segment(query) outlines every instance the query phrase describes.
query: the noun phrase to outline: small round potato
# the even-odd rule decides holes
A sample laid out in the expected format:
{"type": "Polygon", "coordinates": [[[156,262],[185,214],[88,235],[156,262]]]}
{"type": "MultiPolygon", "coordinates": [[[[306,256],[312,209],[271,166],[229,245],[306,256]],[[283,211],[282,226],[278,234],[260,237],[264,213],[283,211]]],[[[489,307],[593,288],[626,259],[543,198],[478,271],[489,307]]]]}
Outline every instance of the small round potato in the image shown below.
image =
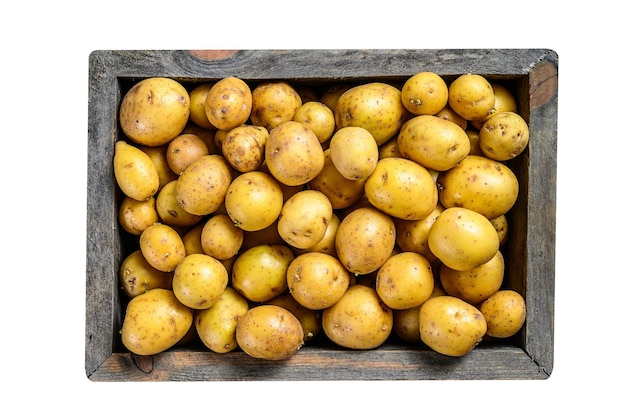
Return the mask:
{"type": "Polygon", "coordinates": [[[304,307],[295,300],[289,292],[285,292],[275,297],[265,303],[267,304],[276,305],[286,309],[296,316],[302,325],[304,336],[304,342],[306,343],[313,339],[322,331],[321,318],[321,312],[317,310],[312,310],[304,307]]]}
{"type": "Polygon", "coordinates": [[[336,213],[333,212],[331,219],[327,227],[323,238],[316,244],[308,248],[301,249],[295,248],[295,252],[299,254],[311,252],[318,252],[327,254],[336,257],[336,247],[335,242],[337,230],[340,223],[340,220],[336,213]]]}
{"type": "Polygon", "coordinates": [[[159,221],[159,216],[157,211],[156,202],[154,197],[139,201],[125,196],[120,205],[118,213],[118,219],[120,224],[124,230],[133,235],[140,235],[143,230],[150,225],[159,221]]]}
{"type": "Polygon", "coordinates": [[[479,132],[479,143],[481,150],[485,156],[498,161],[506,161],[515,158],[525,150],[529,141],[529,129],[527,123],[519,114],[512,112],[498,112],[484,122],[479,132]]]}
{"type": "Polygon", "coordinates": [[[401,92],[402,94],[402,101],[407,110],[411,113],[417,115],[433,115],[439,112],[446,106],[448,99],[448,86],[441,76],[433,72],[427,71],[422,71],[412,76],[403,84],[401,92]]]}
{"type": "Polygon", "coordinates": [[[394,219],[397,231],[396,244],[403,252],[415,252],[427,258],[429,262],[434,263],[437,259],[428,246],[428,237],[431,228],[437,218],[445,208],[441,204],[437,204],[434,210],[424,218],[417,220],[410,220],[394,219]]]}
{"type": "MultiPolygon", "coordinates": [[[[419,312],[422,305],[402,310],[393,310],[393,332],[403,341],[412,344],[417,344],[422,342],[420,335],[419,322],[419,312]]],[[[447,295],[443,289],[436,284],[430,297],[431,298],[438,296],[447,295]]]]}
{"type": "Polygon", "coordinates": [[[194,253],[204,253],[201,243],[201,234],[205,223],[201,222],[186,230],[182,236],[186,254],[187,255],[194,253]]]}
{"type": "Polygon", "coordinates": [[[526,320],[526,304],[524,299],[518,292],[511,290],[500,290],[493,294],[480,305],[480,310],[485,317],[487,324],[487,334],[492,337],[501,338],[511,337],[517,333],[522,327],[526,320]]]}
{"type": "Polygon", "coordinates": [[[218,260],[206,254],[189,254],[178,265],[175,270],[172,282],[172,287],[177,299],[185,305],[196,310],[202,310],[210,307],[217,301],[227,285],[229,280],[228,273],[224,265],[218,260]]]}
{"type": "Polygon", "coordinates": [[[152,161],[158,173],[159,181],[159,191],[168,183],[178,178],[178,174],[172,171],[167,161],[167,152],[168,144],[153,147],[147,146],[141,146],[140,149],[146,153],[152,161]]]}
{"type": "Polygon", "coordinates": [[[277,227],[279,233],[286,243],[296,248],[303,249],[309,248],[319,243],[325,235],[329,223],[333,213],[333,208],[327,196],[319,191],[306,189],[298,192],[284,202],[278,221],[277,227]]]}
{"type": "Polygon", "coordinates": [[[236,226],[228,215],[224,213],[218,213],[207,220],[204,225],[201,234],[201,246],[204,253],[219,260],[225,260],[234,257],[239,251],[243,243],[244,235],[244,231],[240,228],[236,226]]]}
{"type": "Polygon", "coordinates": [[[252,109],[252,93],[248,84],[244,81],[236,77],[227,77],[218,81],[211,87],[206,96],[205,103],[205,110],[207,118],[212,125],[221,130],[230,130],[245,123],[250,116],[252,109]]]}
{"type": "Polygon", "coordinates": [[[190,102],[190,114],[189,119],[198,126],[204,129],[215,130],[216,128],[208,119],[205,108],[206,98],[210,89],[215,83],[203,83],[194,88],[189,92],[190,102]]]}
{"type": "Polygon", "coordinates": [[[356,284],[349,287],[339,301],[332,306],[323,310],[322,317],[323,330],[330,340],[340,346],[352,349],[373,349],[383,344],[392,332],[393,324],[393,310],[383,303],[373,288],[364,285],[356,284]]]}
{"type": "Polygon", "coordinates": [[[197,135],[189,133],[183,133],[168,143],[166,159],[167,158],[168,165],[173,172],[179,175],[189,164],[197,159],[201,156],[210,154],[207,144],[197,135]]]}
{"type": "Polygon", "coordinates": [[[202,156],[187,166],[180,175],[176,187],[176,198],[183,209],[188,213],[202,216],[213,213],[223,204],[227,190],[232,180],[232,175],[227,161],[220,155],[215,155],[211,154],[202,156]]]}
{"type": "Polygon", "coordinates": [[[348,207],[359,201],[364,194],[365,182],[366,178],[362,178],[357,180],[351,180],[342,175],[336,167],[331,158],[330,149],[324,150],[324,165],[320,173],[314,178],[307,183],[308,188],[322,192],[327,196],[332,205],[333,209],[343,209],[348,207]]]}
{"type": "Polygon", "coordinates": [[[466,73],[456,78],[449,86],[448,99],[448,103],[452,110],[468,121],[485,119],[494,110],[495,102],[495,96],[493,88],[488,80],[479,74],[466,73]]]}
{"type": "Polygon", "coordinates": [[[341,175],[350,180],[367,179],[373,172],[379,159],[378,148],[376,141],[369,131],[361,127],[355,126],[347,126],[336,131],[331,138],[329,148],[332,161],[334,165],[341,174],[341,175]]]}
{"type": "Polygon", "coordinates": [[[456,113],[447,105],[442,109],[442,110],[435,114],[436,116],[449,121],[453,122],[458,125],[464,130],[467,130],[468,121],[456,113]]]}
{"type": "Polygon", "coordinates": [[[435,283],[430,262],[423,256],[417,253],[411,252],[402,252],[391,256],[381,267],[378,271],[376,277],[376,291],[379,296],[386,305],[393,309],[403,309],[412,308],[422,304],[431,296],[435,283]]]}
{"type": "Polygon", "coordinates": [[[253,125],[265,127],[271,133],[276,127],[285,122],[294,120],[295,115],[302,105],[302,100],[298,93],[289,83],[282,81],[266,81],[256,86],[252,91],[252,110],[250,118],[253,125]]]}
{"type": "Polygon", "coordinates": [[[158,194],[156,200],[156,209],[161,222],[173,227],[189,227],[197,224],[204,218],[201,216],[189,213],[184,210],[176,198],[176,185],[179,180],[174,180],[167,184],[166,184],[158,194]]]}
{"type": "Polygon", "coordinates": [[[335,131],[335,122],[334,115],[331,109],[320,101],[310,101],[303,104],[298,110],[294,116],[293,120],[299,122],[308,127],[315,133],[320,143],[324,143],[329,140],[335,131]]]}
{"type": "Polygon", "coordinates": [[[232,167],[240,172],[250,172],[258,169],[263,165],[265,154],[265,147],[269,133],[264,127],[249,125],[243,125],[234,128],[227,133],[222,143],[222,154],[232,167]]]}
{"type": "Polygon", "coordinates": [[[470,122],[479,131],[484,122],[499,112],[513,112],[517,113],[518,108],[516,99],[512,92],[508,88],[501,84],[495,83],[491,83],[494,92],[495,98],[494,110],[488,114],[487,118],[480,120],[474,120],[470,122]]]}
{"type": "Polygon", "coordinates": [[[172,289],[172,273],[157,270],[148,263],[140,250],[136,250],[129,255],[123,260],[119,270],[119,278],[123,291],[129,298],[133,298],[150,290],[156,288],[172,289]]]}
{"type": "Polygon", "coordinates": [[[176,267],[186,256],[184,245],[182,238],[177,231],[170,226],[160,223],[156,223],[147,227],[141,234],[139,238],[139,243],[140,249],[145,258],[148,263],[159,271],[168,272],[174,271],[176,267]]]}
{"type": "Polygon", "coordinates": [[[155,195],[159,189],[160,185],[159,174],[154,164],[148,155],[140,149],[124,141],[118,141],[115,145],[115,151],[113,161],[114,175],[117,183],[123,193],[127,196],[136,200],[145,200],[155,195]]]}
{"type": "Polygon", "coordinates": [[[251,357],[268,360],[284,360],[294,355],[304,343],[304,333],[301,323],[295,315],[285,308],[275,305],[266,304],[251,308],[240,319],[236,328],[236,340],[241,349],[251,357]]]}

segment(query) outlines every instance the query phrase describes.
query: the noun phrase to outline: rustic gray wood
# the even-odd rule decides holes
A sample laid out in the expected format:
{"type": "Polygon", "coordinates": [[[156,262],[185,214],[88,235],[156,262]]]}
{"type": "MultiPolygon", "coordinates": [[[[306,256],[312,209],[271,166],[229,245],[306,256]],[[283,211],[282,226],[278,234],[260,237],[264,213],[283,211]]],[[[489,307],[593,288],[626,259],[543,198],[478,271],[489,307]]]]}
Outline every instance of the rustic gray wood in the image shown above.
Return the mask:
{"type": "Polygon", "coordinates": [[[89,84],[87,230],[85,369],[87,377],[94,381],[235,380],[278,380],[513,379],[545,379],[551,375],[554,358],[554,259],[555,255],[558,58],[556,52],[546,49],[460,50],[320,50],[204,51],[94,51],[89,58],[89,84]],[[118,197],[112,170],[114,142],[120,138],[117,113],[123,90],[139,79],[154,76],[166,76],[188,83],[215,80],[234,75],[253,83],[271,79],[287,79],[295,84],[326,85],[340,81],[357,82],[380,80],[399,82],[424,69],[450,78],[470,71],[515,85],[520,102],[520,113],[529,120],[531,140],[527,151],[510,163],[520,180],[520,197],[512,211],[515,219],[506,248],[507,266],[506,284],[526,295],[528,313],[526,325],[519,335],[506,345],[481,345],[464,358],[449,358],[423,348],[387,344],[373,351],[352,351],[330,346],[307,346],[289,360],[275,363],[256,360],[240,352],[219,355],[200,348],[182,347],[150,357],[138,357],[125,351],[119,340],[122,312],[117,273],[125,248],[117,224],[118,197]]]}

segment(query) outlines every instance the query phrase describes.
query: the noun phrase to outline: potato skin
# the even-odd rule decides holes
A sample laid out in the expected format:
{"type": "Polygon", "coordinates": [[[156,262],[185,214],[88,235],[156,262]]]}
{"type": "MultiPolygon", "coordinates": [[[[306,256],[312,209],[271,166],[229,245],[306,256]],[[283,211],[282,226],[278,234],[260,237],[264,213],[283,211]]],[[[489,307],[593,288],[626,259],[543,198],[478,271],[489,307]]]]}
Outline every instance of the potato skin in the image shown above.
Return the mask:
{"type": "Polygon", "coordinates": [[[498,112],[484,122],[479,132],[479,145],[483,154],[492,159],[499,161],[507,161],[516,157],[526,149],[529,141],[529,129],[525,120],[518,114],[514,112],[498,112]]]}
{"type": "Polygon", "coordinates": [[[448,103],[452,110],[464,118],[469,121],[485,119],[494,109],[495,103],[495,94],[489,81],[479,74],[466,73],[453,80],[449,87],[448,96],[448,103]]]}
{"type": "Polygon", "coordinates": [[[223,204],[227,190],[232,180],[232,174],[229,166],[225,159],[219,155],[205,155],[200,157],[186,167],[179,177],[177,183],[175,192],[177,201],[184,210],[189,213],[201,216],[213,213],[223,204]]]}
{"type": "Polygon", "coordinates": [[[252,124],[266,128],[270,133],[281,124],[293,120],[297,112],[302,107],[302,99],[298,93],[289,83],[282,81],[266,81],[256,86],[252,91],[252,110],[250,117],[252,124]]]}
{"type": "Polygon", "coordinates": [[[148,155],[140,149],[124,141],[118,141],[115,145],[115,151],[113,161],[114,174],[117,184],[125,195],[136,200],[145,200],[155,195],[159,189],[160,183],[159,178],[159,174],[154,164],[148,155]]]}
{"type": "Polygon", "coordinates": [[[304,249],[309,248],[317,244],[321,241],[325,234],[333,213],[333,208],[327,196],[319,191],[306,189],[296,193],[284,202],[278,221],[277,227],[280,235],[289,245],[299,249],[304,249]]]}
{"type": "Polygon", "coordinates": [[[514,335],[521,329],[525,322],[526,318],[526,304],[524,299],[518,292],[511,290],[500,290],[493,294],[480,305],[480,310],[485,317],[487,324],[487,334],[492,337],[501,338],[510,337],[514,335]]]}
{"type": "Polygon", "coordinates": [[[228,273],[224,265],[218,260],[206,254],[189,254],[176,266],[172,282],[172,287],[175,295],[180,302],[189,307],[198,310],[209,308],[217,301],[227,285],[229,278],[228,273]]]}
{"type": "Polygon", "coordinates": [[[119,269],[119,280],[123,291],[131,299],[152,289],[159,288],[171,289],[173,273],[160,271],[150,265],[146,260],[140,250],[136,250],[126,257],[122,262],[119,269]]]}
{"type": "Polygon", "coordinates": [[[156,223],[147,227],[141,234],[139,238],[139,243],[140,249],[149,264],[160,271],[166,272],[170,272],[174,271],[179,262],[183,260],[186,255],[184,245],[182,238],[175,229],[162,223],[156,223]]]}
{"type": "Polygon", "coordinates": [[[417,253],[411,252],[402,252],[393,255],[386,261],[377,272],[376,279],[376,292],[384,303],[392,309],[403,309],[412,308],[421,305],[431,296],[435,283],[430,262],[423,256],[417,253]]]}
{"type": "Polygon", "coordinates": [[[205,111],[208,121],[218,129],[225,130],[230,130],[245,123],[252,111],[252,93],[247,83],[236,77],[226,77],[216,82],[208,91],[205,100],[205,111]]]}

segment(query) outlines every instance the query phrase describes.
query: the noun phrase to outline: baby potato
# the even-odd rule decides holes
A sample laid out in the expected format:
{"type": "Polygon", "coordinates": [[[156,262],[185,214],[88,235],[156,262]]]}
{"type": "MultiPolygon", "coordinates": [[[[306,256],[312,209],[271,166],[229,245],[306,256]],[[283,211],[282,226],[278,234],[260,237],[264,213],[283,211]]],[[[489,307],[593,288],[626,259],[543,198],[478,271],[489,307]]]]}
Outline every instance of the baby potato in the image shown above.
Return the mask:
{"type": "Polygon", "coordinates": [[[390,157],[403,157],[399,151],[397,147],[397,137],[395,137],[383,144],[384,145],[379,146],[379,159],[390,157]]]}
{"type": "Polygon", "coordinates": [[[333,342],[340,346],[352,349],[373,349],[383,344],[392,332],[393,324],[393,311],[382,302],[374,289],[364,285],[356,284],[349,287],[341,298],[334,305],[323,310],[322,317],[322,327],[327,337],[333,342]]]}
{"type": "Polygon", "coordinates": [[[135,200],[145,200],[155,195],[159,189],[160,184],[158,172],[152,161],[148,155],[137,147],[129,144],[125,141],[118,141],[115,145],[115,149],[113,161],[114,175],[117,183],[123,193],[127,196],[135,200]]]}
{"type": "Polygon", "coordinates": [[[124,230],[133,235],[140,235],[143,230],[150,225],[159,221],[159,218],[156,207],[156,201],[154,197],[139,201],[126,196],[123,198],[118,211],[118,219],[120,224],[124,230]]]}
{"type": "Polygon", "coordinates": [[[487,327],[485,317],[476,307],[458,298],[451,296],[441,296],[431,298],[421,305],[419,315],[420,337],[425,344],[437,352],[448,356],[459,357],[468,354],[482,339],[486,333],[487,327]]]}
{"type": "MultiPolygon", "coordinates": [[[[421,305],[411,308],[399,310],[393,310],[393,332],[403,341],[412,344],[421,343],[419,320],[419,313],[421,305]]],[[[436,284],[429,298],[445,295],[447,295],[443,289],[436,284]]]]}
{"type": "Polygon", "coordinates": [[[276,127],[285,122],[294,120],[295,115],[302,105],[302,100],[298,93],[289,83],[282,81],[268,81],[261,83],[254,88],[252,92],[252,110],[250,118],[253,125],[265,127],[271,133],[276,127]]]}
{"type": "Polygon", "coordinates": [[[173,274],[170,272],[165,272],[157,270],[148,263],[140,250],[135,250],[123,260],[119,269],[119,280],[123,291],[129,298],[133,298],[150,290],[156,288],[172,289],[172,278],[173,274]]]}
{"type": "Polygon", "coordinates": [[[333,208],[327,196],[319,191],[307,189],[297,192],[284,203],[277,224],[278,232],[285,242],[296,248],[303,249],[309,248],[319,243],[325,235],[329,223],[333,213],[333,208]]]}
{"type": "Polygon", "coordinates": [[[222,143],[222,154],[232,167],[239,172],[248,172],[256,170],[260,168],[264,161],[265,153],[265,147],[269,133],[263,126],[243,125],[234,128],[227,133],[222,143]]]}
{"type": "Polygon", "coordinates": [[[217,301],[227,285],[229,280],[228,273],[224,265],[218,260],[206,254],[190,254],[185,257],[177,266],[174,272],[172,283],[173,292],[178,300],[185,305],[195,310],[199,310],[209,308],[217,301]]]}
{"type": "Polygon", "coordinates": [[[513,112],[517,113],[517,102],[512,92],[506,87],[501,84],[495,83],[491,83],[494,92],[495,98],[494,110],[488,114],[485,119],[471,121],[472,126],[474,126],[479,131],[484,122],[499,112],[513,112]]]}
{"type": "Polygon", "coordinates": [[[417,220],[411,220],[393,219],[397,230],[396,244],[403,252],[415,252],[425,257],[430,263],[435,262],[437,258],[433,254],[428,245],[428,236],[431,228],[437,218],[445,208],[441,204],[437,204],[434,210],[424,218],[417,220]]]}
{"type": "Polygon", "coordinates": [[[494,111],[495,101],[495,95],[492,87],[489,81],[482,76],[477,74],[468,73],[460,76],[453,80],[449,87],[448,96],[448,104],[452,110],[468,121],[478,120],[483,119],[494,111]]]}
{"type": "Polygon", "coordinates": [[[210,129],[203,128],[199,126],[192,122],[189,122],[185,127],[181,133],[188,133],[193,134],[197,136],[204,141],[207,146],[209,150],[209,154],[219,154],[220,151],[217,147],[215,139],[216,133],[219,131],[214,128],[210,129]]]}
{"type": "Polygon", "coordinates": [[[504,214],[490,220],[497,232],[499,237],[500,243],[501,248],[506,242],[508,237],[509,231],[508,221],[506,216],[504,214]]]}
{"type": "Polygon", "coordinates": [[[447,105],[444,108],[434,115],[436,116],[449,121],[453,122],[461,127],[461,129],[466,130],[468,124],[467,120],[462,117],[456,113],[447,105]]]}
{"type": "Polygon", "coordinates": [[[178,178],[178,174],[172,171],[167,161],[167,152],[168,144],[153,147],[147,146],[141,146],[140,149],[145,152],[152,161],[157,171],[159,179],[159,191],[168,183],[178,178]]]}
{"type": "Polygon", "coordinates": [[[182,239],[184,244],[186,256],[193,253],[204,253],[201,242],[201,238],[202,230],[205,224],[204,222],[199,222],[201,223],[195,225],[190,228],[182,235],[182,239]]]}
{"type": "Polygon", "coordinates": [[[446,266],[445,264],[441,265],[439,275],[441,284],[447,294],[454,296],[474,305],[478,305],[501,288],[504,278],[505,262],[502,254],[499,250],[492,259],[478,266],[467,271],[456,271],[446,266]]]}
{"type": "Polygon", "coordinates": [[[176,185],[175,195],[180,205],[187,213],[201,216],[214,213],[224,202],[225,196],[232,179],[230,168],[226,160],[220,155],[215,155],[211,154],[202,156],[197,159],[186,167],[180,175],[176,185]]]}
{"type": "Polygon", "coordinates": [[[237,227],[245,231],[260,231],[272,225],[279,217],[283,204],[283,192],[278,181],[270,175],[260,171],[251,171],[240,175],[235,178],[227,189],[224,204],[230,218],[237,227]]]}
{"type": "Polygon", "coordinates": [[[345,91],[338,99],[334,109],[336,129],[339,129],[350,126],[362,127],[370,132],[378,145],[382,145],[397,134],[408,112],[402,103],[401,92],[398,88],[384,82],[372,82],[352,87],[345,91]]]}
{"type": "Polygon", "coordinates": [[[167,184],[166,184],[158,194],[156,200],[156,209],[161,222],[173,227],[189,227],[195,225],[201,221],[204,217],[189,213],[184,210],[176,198],[176,185],[179,180],[174,180],[167,184]]]}
{"type": "Polygon", "coordinates": [[[311,252],[318,252],[327,254],[332,256],[336,256],[336,249],[335,242],[336,234],[338,227],[340,223],[340,220],[336,213],[333,212],[331,219],[326,229],[326,231],[322,239],[316,244],[308,248],[302,249],[294,248],[296,254],[299,254],[311,252]]]}
{"type": "Polygon", "coordinates": [[[205,100],[205,111],[208,121],[218,129],[225,130],[230,130],[245,123],[250,116],[252,109],[252,93],[247,83],[239,78],[230,76],[219,80],[208,90],[205,100]]]}
{"type": "Polygon", "coordinates": [[[297,256],[290,263],[286,274],[289,291],[292,296],[300,305],[311,310],[320,310],[332,306],[343,296],[350,283],[350,276],[341,263],[333,256],[318,252],[309,252],[297,256]]]}
{"type": "Polygon", "coordinates": [[[186,89],[178,82],[170,78],[154,77],[142,80],[135,84],[124,96],[121,103],[119,113],[119,120],[122,130],[127,137],[137,144],[152,146],[164,145],[182,132],[189,119],[190,113],[190,98],[186,89]]]}
{"type": "Polygon", "coordinates": [[[321,319],[321,315],[320,311],[308,309],[298,303],[289,292],[285,292],[268,301],[265,303],[282,307],[286,309],[296,316],[302,325],[304,337],[303,340],[306,343],[315,338],[322,330],[321,319]]]}
{"type": "Polygon", "coordinates": [[[470,151],[471,145],[465,130],[453,122],[434,115],[421,115],[413,118],[404,123],[398,135],[397,144],[399,152],[405,157],[418,163],[424,167],[438,171],[444,171],[450,169],[467,156],[470,151]]]}
{"type": "Polygon", "coordinates": [[[527,147],[529,140],[529,129],[527,123],[519,114],[512,112],[498,112],[484,122],[479,132],[479,144],[482,152],[485,156],[498,161],[506,161],[514,158],[523,152],[527,147]]]}
{"type": "Polygon", "coordinates": [[[177,231],[170,226],[160,223],[156,223],[149,226],[143,231],[139,237],[139,243],[140,249],[145,258],[148,263],[159,271],[168,272],[174,271],[176,267],[186,256],[184,245],[182,238],[177,231]]]}
{"type": "Polygon", "coordinates": [[[232,351],[238,347],[237,341],[235,335],[238,322],[245,314],[249,308],[247,300],[235,290],[231,287],[226,287],[215,303],[209,308],[195,311],[194,318],[194,324],[198,335],[203,344],[212,351],[218,353],[226,353],[232,351]]]}
{"type": "Polygon", "coordinates": [[[332,205],[333,209],[344,209],[354,204],[360,200],[364,194],[365,182],[366,178],[362,178],[357,180],[351,180],[342,175],[336,167],[331,158],[330,149],[324,150],[324,166],[318,175],[307,183],[308,188],[322,192],[327,196],[332,205]]]}
{"type": "Polygon", "coordinates": [[[357,275],[362,275],[370,273],[378,269],[391,255],[395,245],[396,231],[394,223],[390,216],[372,207],[360,207],[347,214],[340,223],[336,235],[336,247],[337,257],[347,270],[357,275]]]}
{"type": "Polygon", "coordinates": [[[320,101],[308,101],[299,108],[294,116],[293,121],[299,122],[311,129],[317,137],[320,143],[324,143],[330,139],[335,131],[335,122],[334,115],[331,109],[320,101]]]}
{"type": "Polygon", "coordinates": [[[289,247],[282,245],[274,245],[262,244],[246,250],[235,259],[231,274],[232,286],[247,299],[254,302],[265,302],[281,294],[288,289],[286,275],[288,266],[294,258],[293,253],[289,247]]]}
{"type": "Polygon", "coordinates": [[[493,294],[480,305],[480,311],[485,317],[487,324],[487,334],[492,337],[499,338],[504,338],[513,336],[521,329],[525,322],[526,318],[526,304],[524,299],[518,292],[511,290],[500,290],[493,294]]]}
{"type": "Polygon", "coordinates": [[[121,339],[124,346],[131,352],[138,355],[153,355],[163,352],[178,343],[187,333],[189,329],[193,324],[193,310],[181,303],[175,296],[172,290],[156,288],[139,295],[130,300],[127,307],[121,329],[121,339]]]}
{"type": "Polygon", "coordinates": [[[403,85],[401,91],[402,103],[410,113],[417,115],[434,115],[440,111],[446,106],[448,99],[448,86],[441,76],[433,72],[427,71],[422,71],[410,77],[403,85]]]}
{"type": "Polygon", "coordinates": [[[216,83],[204,83],[195,87],[189,92],[190,104],[190,112],[189,119],[198,126],[204,129],[215,130],[216,128],[208,119],[205,108],[206,98],[210,89],[216,83]]]}
{"type": "Polygon", "coordinates": [[[265,149],[265,161],[271,174],[282,183],[289,186],[303,185],[319,174],[324,167],[324,151],[314,132],[306,126],[298,122],[292,121],[287,121],[274,128],[268,137],[265,149]]]}
{"type": "Polygon", "coordinates": [[[232,258],[237,254],[243,243],[244,231],[236,226],[227,214],[222,213],[218,213],[208,219],[204,224],[201,234],[201,246],[204,253],[219,260],[224,260],[232,258]]]}
{"type": "Polygon", "coordinates": [[[460,207],[446,208],[435,221],[431,228],[428,238],[429,247],[433,254],[445,265],[457,271],[468,271],[488,261],[494,257],[499,249],[499,237],[491,222],[484,216],[472,210],[460,207]]]}
{"type": "Polygon", "coordinates": [[[383,302],[392,309],[405,309],[415,307],[425,302],[430,296],[434,288],[434,279],[430,262],[423,256],[417,253],[411,252],[402,252],[393,255],[381,266],[376,275],[376,292],[383,302]]]}
{"type": "Polygon", "coordinates": [[[350,180],[366,179],[371,175],[375,168],[378,160],[378,146],[374,138],[369,131],[361,127],[355,126],[348,126],[337,130],[332,136],[329,148],[332,161],[335,166],[342,176],[350,180]]]}
{"type": "Polygon", "coordinates": [[[238,322],[236,329],[236,340],[241,349],[250,356],[255,358],[275,361],[287,359],[295,354],[304,343],[304,332],[301,324],[297,317],[285,308],[275,305],[266,304],[250,308],[238,322]]]}
{"type": "Polygon", "coordinates": [[[447,171],[440,173],[437,179],[437,183],[439,190],[439,200],[444,207],[461,207],[473,210],[483,215],[489,219],[493,219],[508,212],[516,202],[519,192],[519,185],[516,175],[509,167],[502,163],[483,156],[469,155],[454,167],[447,171]]]}
{"type": "Polygon", "coordinates": [[[197,135],[189,133],[183,133],[168,143],[166,156],[168,165],[173,172],[179,175],[189,164],[197,159],[201,156],[210,154],[207,144],[197,135]]]}
{"type": "Polygon", "coordinates": [[[365,182],[364,195],[372,205],[388,215],[405,220],[417,220],[425,217],[435,209],[438,201],[438,191],[435,182],[427,169],[415,162],[404,158],[391,157],[379,160],[373,172],[365,182]]]}

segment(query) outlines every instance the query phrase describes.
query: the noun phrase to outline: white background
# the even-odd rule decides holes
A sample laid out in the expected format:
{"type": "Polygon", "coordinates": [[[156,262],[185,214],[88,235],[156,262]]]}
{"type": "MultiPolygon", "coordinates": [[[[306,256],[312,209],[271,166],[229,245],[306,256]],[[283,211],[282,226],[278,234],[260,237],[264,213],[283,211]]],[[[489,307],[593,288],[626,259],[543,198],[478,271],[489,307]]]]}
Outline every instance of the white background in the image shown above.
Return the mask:
{"type": "Polygon", "coordinates": [[[623,202],[625,141],[622,48],[617,45],[625,35],[620,14],[606,1],[596,1],[579,11],[568,3],[565,10],[548,1],[526,1],[503,7],[502,2],[400,2],[362,3],[331,1],[305,2],[205,2],[148,2],[135,5],[132,1],[86,2],[22,2],[3,13],[0,36],[2,42],[0,151],[2,175],[2,268],[0,340],[1,415],[28,415],[42,411],[110,416],[143,412],[147,415],[299,415],[434,415],[546,415],[574,411],[601,416],[613,415],[624,393],[618,389],[624,370],[624,237],[623,202]],[[557,244],[554,372],[547,381],[463,381],[154,383],[91,383],[85,377],[84,364],[88,55],[95,49],[253,49],[257,48],[550,48],[559,54],[557,244]]]}

